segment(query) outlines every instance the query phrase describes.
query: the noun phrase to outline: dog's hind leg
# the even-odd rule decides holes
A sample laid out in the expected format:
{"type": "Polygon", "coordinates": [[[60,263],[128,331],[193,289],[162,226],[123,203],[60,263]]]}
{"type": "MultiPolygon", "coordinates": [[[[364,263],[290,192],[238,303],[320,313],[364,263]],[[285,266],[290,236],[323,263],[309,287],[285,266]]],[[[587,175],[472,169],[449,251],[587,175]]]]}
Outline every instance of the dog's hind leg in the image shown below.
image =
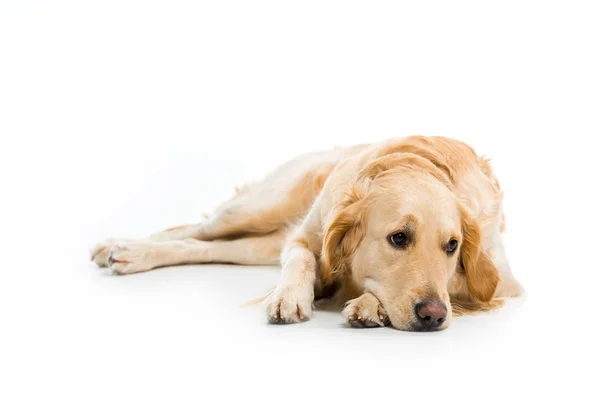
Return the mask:
{"type": "Polygon", "coordinates": [[[147,246],[152,243],[179,241],[190,239],[200,241],[229,240],[250,238],[280,231],[303,215],[310,205],[304,204],[301,197],[295,196],[292,189],[292,193],[273,193],[271,198],[265,193],[261,199],[258,191],[238,196],[218,207],[214,214],[199,223],[175,227],[153,234],[146,238],[140,239],[109,239],[99,242],[91,251],[91,259],[99,266],[108,266],[108,259],[110,248],[117,246],[147,246]]]}
{"type": "Polygon", "coordinates": [[[108,239],[97,244],[91,251],[91,259],[100,266],[106,266],[110,247],[121,245],[145,244],[143,243],[191,239],[206,241],[224,239],[228,240],[266,234],[283,229],[287,226],[299,222],[307,212],[320,192],[328,176],[335,166],[346,154],[342,149],[338,151],[308,154],[297,158],[281,166],[260,182],[247,186],[234,197],[220,205],[213,214],[198,223],[171,228],[154,234],[145,239],[134,240],[122,239],[108,239]]]}
{"type": "Polygon", "coordinates": [[[177,227],[151,235],[150,239],[158,241],[169,240],[178,240],[190,238],[202,240],[210,240],[234,238],[251,234],[264,234],[276,231],[290,224],[298,223],[304,217],[320,191],[327,175],[322,173],[315,173],[309,171],[300,176],[285,177],[277,176],[269,178],[258,184],[251,186],[242,193],[218,207],[213,214],[197,224],[177,227]],[[287,178],[286,182],[281,178],[287,178]]]}
{"type": "Polygon", "coordinates": [[[242,237],[248,235],[265,234],[276,231],[292,221],[297,214],[300,218],[305,210],[303,206],[285,198],[257,199],[255,195],[242,195],[224,203],[216,209],[214,213],[198,223],[171,228],[151,235],[149,239],[155,241],[180,240],[192,238],[206,241],[242,237]]]}
{"type": "Polygon", "coordinates": [[[264,235],[248,237],[232,240],[201,241],[193,239],[162,241],[150,241],[120,244],[111,247],[107,259],[107,266],[117,273],[126,274],[147,271],[158,267],[189,264],[216,263],[227,263],[253,265],[279,265],[280,254],[285,238],[285,234],[282,230],[264,235]]]}
{"type": "Polygon", "coordinates": [[[189,239],[193,239],[205,241],[220,240],[229,240],[251,236],[263,235],[281,230],[300,219],[309,208],[321,187],[321,181],[316,186],[312,174],[307,174],[303,179],[285,183],[270,179],[250,187],[246,190],[217,208],[213,214],[198,223],[171,228],[151,235],[143,239],[109,239],[99,242],[91,251],[91,258],[98,266],[108,266],[109,248],[120,245],[143,245],[149,242],[179,241],[189,239]]]}
{"type": "Polygon", "coordinates": [[[204,240],[211,240],[244,236],[248,234],[263,234],[275,231],[287,225],[299,223],[308,211],[320,192],[327,178],[338,162],[350,154],[360,151],[361,146],[356,146],[350,149],[339,149],[325,152],[305,154],[284,164],[268,175],[261,181],[245,187],[234,197],[217,208],[213,215],[197,224],[180,227],[157,233],[150,237],[154,240],[179,240],[189,238],[204,240]]]}

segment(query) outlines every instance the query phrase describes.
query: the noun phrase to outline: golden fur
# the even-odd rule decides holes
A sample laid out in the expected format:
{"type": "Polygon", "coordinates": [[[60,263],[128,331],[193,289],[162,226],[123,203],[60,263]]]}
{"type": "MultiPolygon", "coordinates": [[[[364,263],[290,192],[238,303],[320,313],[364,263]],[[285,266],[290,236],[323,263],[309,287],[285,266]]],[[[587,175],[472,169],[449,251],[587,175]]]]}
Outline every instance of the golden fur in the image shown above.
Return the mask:
{"type": "Polygon", "coordinates": [[[479,156],[466,144],[449,138],[414,136],[371,145],[362,145],[305,155],[283,165],[259,183],[241,187],[233,198],[219,207],[212,216],[199,223],[172,228],[139,240],[110,239],[99,244],[92,250],[92,258],[98,265],[107,266],[120,273],[140,272],[167,265],[209,262],[231,262],[243,264],[282,264],[282,281],[265,300],[269,320],[274,323],[299,322],[310,318],[315,297],[334,296],[348,302],[343,312],[353,326],[380,326],[390,323],[397,329],[415,330],[415,304],[428,299],[442,302],[448,309],[448,315],[441,329],[447,327],[453,315],[492,310],[503,304],[503,298],[520,295],[521,287],[512,274],[505,255],[500,234],[505,226],[500,186],[488,160],[479,156]],[[408,244],[402,248],[391,246],[389,236],[398,232],[406,233],[408,244]],[[445,247],[452,239],[458,242],[457,251],[449,252],[445,247]]]}

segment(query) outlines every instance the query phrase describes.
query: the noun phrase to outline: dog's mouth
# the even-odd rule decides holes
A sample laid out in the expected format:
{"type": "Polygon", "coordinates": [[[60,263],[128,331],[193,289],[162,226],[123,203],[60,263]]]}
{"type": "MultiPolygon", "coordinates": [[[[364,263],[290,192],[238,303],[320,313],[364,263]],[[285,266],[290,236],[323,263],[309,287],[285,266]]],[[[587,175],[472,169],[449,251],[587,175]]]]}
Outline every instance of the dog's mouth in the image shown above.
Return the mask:
{"type": "Polygon", "coordinates": [[[401,329],[399,330],[404,330],[412,332],[438,332],[447,329],[447,326],[442,326],[434,328],[428,328],[421,326],[417,324],[415,324],[410,328],[412,329],[401,329]]]}
{"type": "Polygon", "coordinates": [[[364,288],[375,296],[379,301],[387,313],[390,321],[390,325],[395,329],[410,332],[438,332],[448,328],[451,313],[450,306],[446,304],[436,296],[432,296],[424,299],[416,299],[412,301],[410,306],[404,307],[411,310],[411,312],[401,309],[396,302],[391,299],[377,282],[370,278],[366,278],[364,284],[364,288]]]}

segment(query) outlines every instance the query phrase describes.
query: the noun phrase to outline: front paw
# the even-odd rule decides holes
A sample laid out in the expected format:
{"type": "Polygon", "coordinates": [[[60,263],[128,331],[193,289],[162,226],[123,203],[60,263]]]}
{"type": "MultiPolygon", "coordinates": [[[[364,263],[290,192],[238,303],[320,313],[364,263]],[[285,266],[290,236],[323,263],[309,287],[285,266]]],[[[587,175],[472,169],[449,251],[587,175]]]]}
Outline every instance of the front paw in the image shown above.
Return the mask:
{"type": "Polygon", "coordinates": [[[287,285],[278,287],[269,295],[265,301],[267,305],[267,314],[269,323],[274,324],[287,324],[301,322],[308,320],[312,314],[312,305],[314,297],[314,290],[312,286],[304,285],[287,285]]]}
{"type": "Polygon", "coordinates": [[[385,326],[391,324],[387,313],[377,298],[372,293],[365,293],[359,297],[347,302],[342,314],[347,318],[349,325],[356,328],[364,328],[385,326]]]}

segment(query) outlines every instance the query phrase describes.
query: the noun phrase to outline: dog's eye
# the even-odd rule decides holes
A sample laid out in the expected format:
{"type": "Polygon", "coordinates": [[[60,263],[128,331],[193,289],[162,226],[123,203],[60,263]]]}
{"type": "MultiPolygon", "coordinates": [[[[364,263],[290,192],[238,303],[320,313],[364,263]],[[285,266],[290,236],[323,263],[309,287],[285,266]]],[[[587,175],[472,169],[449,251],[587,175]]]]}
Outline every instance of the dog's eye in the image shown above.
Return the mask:
{"type": "Polygon", "coordinates": [[[454,253],[458,246],[458,241],[453,239],[448,242],[445,248],[446,253],[449,255],[453,253],[454,253]]]}
{"type": "Polygon", "coordinates": [[[392,246],[399,248],[404,248],[406,247],[408,243],[408,239],[406,235],[402,232],[398,232],[398,233],[393,234],[388,237],[388,240],[392,246]]]}

